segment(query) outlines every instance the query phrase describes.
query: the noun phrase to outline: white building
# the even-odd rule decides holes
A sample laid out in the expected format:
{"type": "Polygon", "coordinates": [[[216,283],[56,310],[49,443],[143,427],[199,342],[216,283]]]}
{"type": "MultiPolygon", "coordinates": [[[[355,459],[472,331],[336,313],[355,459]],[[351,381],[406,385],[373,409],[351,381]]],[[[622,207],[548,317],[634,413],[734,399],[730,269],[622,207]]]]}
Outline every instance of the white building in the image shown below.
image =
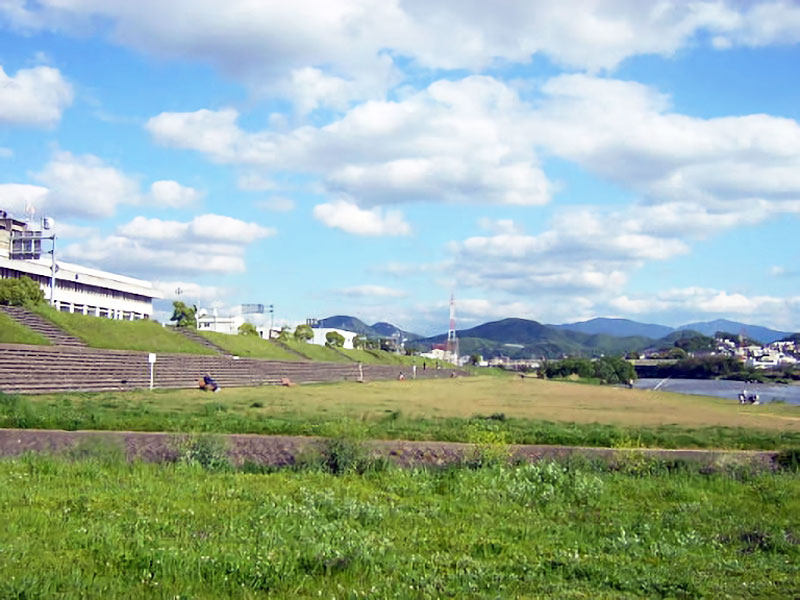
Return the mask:
{"type": "Polygon", "coordinates": [[[200,331],[209,331],[218,333],[231,334],[236,335],[240,326],[246,321],[242,316],[219,316],[215,308],[210,314],[206,309],[200,309],[197,314],[197,329],[200,331]]]}
{"type": "Polygon", "coordinates": [[[358,335],[357,333],[345,330],[333,328],[312,328],[314,335],[313,339],[309,341],[314,344],[324,346],[327,342],[326,335],[331,332],[335,332],[343,336],[345,341],[344,340],[343,348],[348,349],[353,349],[353,339],[358,335]]]}
{"type": "Polygon", "coordinates": [[[51,304],[58,310],[116,319],[132,320],[150,318],[153,313],[152,300],[163,296],[153,288],[151,282],[111,273],[57,260],[53,265],[52,255],[45,249],[50,242],[41,231],[24,222],[8,217],[4,211],[0,211],[0,278],[5,279],[27,276],[39,284],[51,304]]]}

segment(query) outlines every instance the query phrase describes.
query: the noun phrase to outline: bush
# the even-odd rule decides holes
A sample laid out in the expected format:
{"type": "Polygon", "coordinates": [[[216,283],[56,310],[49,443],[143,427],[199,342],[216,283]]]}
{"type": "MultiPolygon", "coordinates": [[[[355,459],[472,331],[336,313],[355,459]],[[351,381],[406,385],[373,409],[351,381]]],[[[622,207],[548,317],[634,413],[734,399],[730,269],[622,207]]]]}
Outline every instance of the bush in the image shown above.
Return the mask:
{"type": "Polygon", "coordinates": [[[238,334],[240,335],[255,336],[259,336],[259,332],[253,324],[248,322],[246,322],[238,327],[238,334]]]}
{"type": "Polygon", "coordinates": [[[44,293],[37,283],[27,276],[23,276],[19,278],[4,279],[0,280],[0,304],[14,306],[30,306],[42,303],[44,300],[44,293]]]}
{"type": "Polygon", "coordinates": [[[344,346],[345,340],[344,336],[335,331],[331,331],[326,334],[326,346],[333,348],[339,348],[344,346]]]}

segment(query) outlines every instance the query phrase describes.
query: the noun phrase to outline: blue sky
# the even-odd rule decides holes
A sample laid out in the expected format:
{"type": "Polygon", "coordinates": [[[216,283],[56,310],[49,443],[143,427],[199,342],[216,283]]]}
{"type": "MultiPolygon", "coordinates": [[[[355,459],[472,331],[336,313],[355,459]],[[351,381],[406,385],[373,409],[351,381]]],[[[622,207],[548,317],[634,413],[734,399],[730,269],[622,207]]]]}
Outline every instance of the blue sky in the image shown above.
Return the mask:
{"type": "Polygon", "coordinates": [[[583,1],[544,3],[431,2],[387,0],[273,2],[190,0],[127,2],[102,0],[0,0],[0,206],[24,218],[27,205],[56,220],[61,258],[154,281],[166,298],[156,305],[161,319],[180,287],[181,299],[228,314],[242,303],[275,304],[276,322],[294,324],[307,318],[349,313],[371,323],[381,319],[424,334],[446,330],[450,293],[455,293],[460,328],[508,316],[557,323],[607,316],[673,325],[722,318],[800,331],[800,264],[797,237],[800,208],[800,6],[797,2],[712,0],[695,2],[583,1]]]}

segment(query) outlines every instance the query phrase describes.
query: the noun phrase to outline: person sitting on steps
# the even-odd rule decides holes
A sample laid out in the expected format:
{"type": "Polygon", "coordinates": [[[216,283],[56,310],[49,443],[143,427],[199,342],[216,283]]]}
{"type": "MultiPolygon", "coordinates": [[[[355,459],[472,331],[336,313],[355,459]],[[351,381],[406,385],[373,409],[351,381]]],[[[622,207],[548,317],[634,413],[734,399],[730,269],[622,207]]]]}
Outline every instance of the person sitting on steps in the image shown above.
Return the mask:
{"type": "Polygon", "coordinates": [[[199,389],[206,391],[219,392],[221,389],[217,382],[208,374],[205,374],[202,378],[198,380],[198,385],[199,389]]]}

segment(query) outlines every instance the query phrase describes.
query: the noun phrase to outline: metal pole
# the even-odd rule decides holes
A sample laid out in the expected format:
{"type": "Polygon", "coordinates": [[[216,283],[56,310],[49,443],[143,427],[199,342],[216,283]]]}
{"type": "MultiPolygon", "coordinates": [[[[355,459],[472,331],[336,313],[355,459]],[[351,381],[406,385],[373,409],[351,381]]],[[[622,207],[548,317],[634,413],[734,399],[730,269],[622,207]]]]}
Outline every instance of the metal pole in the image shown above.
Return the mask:
{"type": "Polygon", "coordinates": [[[52,237],[52,248],[51,252],[52,258],[51,267],[50,290],[50,302],[51,306],[55,307],[55,285],[56,263],[56,236],[55,233],[52,237]]]}
{"type": "Polygon", "coordinates": [[[274,305],[270,304],[269,306],[270,314],[270,328],[268,334],[268,339],[271,339],[274,323],[274,305]]]}

